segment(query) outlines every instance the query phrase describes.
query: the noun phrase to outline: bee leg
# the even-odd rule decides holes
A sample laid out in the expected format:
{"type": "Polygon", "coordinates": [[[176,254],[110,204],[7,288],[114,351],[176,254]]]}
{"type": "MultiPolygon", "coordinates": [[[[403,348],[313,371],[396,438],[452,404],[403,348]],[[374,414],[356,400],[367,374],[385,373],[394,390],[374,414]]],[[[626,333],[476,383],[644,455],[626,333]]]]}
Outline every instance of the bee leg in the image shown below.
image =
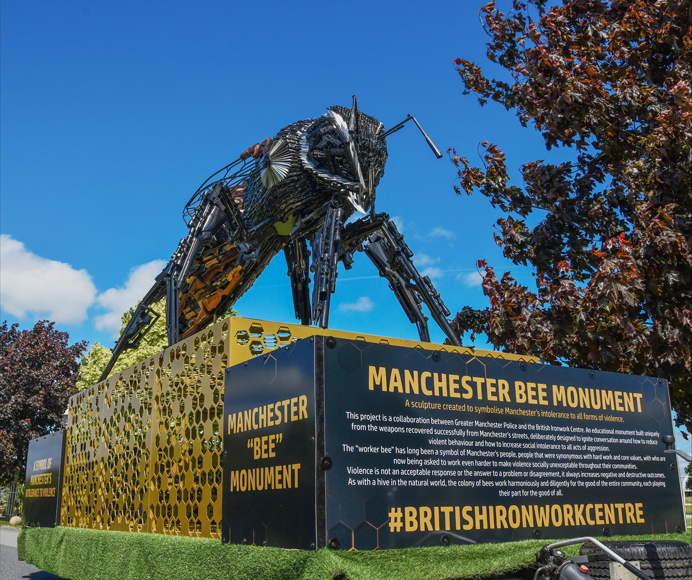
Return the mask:
{"type": "Polygon", "coordinates": [[[145,336],[160,316],[150,307],[166,295],[166,281],[170,266],[170,262],[157,277],[153,286],[139,303],[125,328],[118,339],[113,349],[112,355],[98,381],[105,380],[121,354],[126,350],[138,347],[140,339],[145,336]]]}
{"type": "Polygon", "coordinates": [[[335,289],[337,274],[337,266],[340,249],[344,210],[332,201],[328,207],[324,222],[316,234],[313,246],[313,262],[310,269],[314,274],[314,282],[312,300],[312,320],[323,328],[328,328],[328,322],[331,296],[335,289]]]}
{"type": "Polygon", "coordinates": [[[300,320],[302,325],[309,325],[311,321],[310,295],[309,291],[310,279],[308,273],[308,262],[310,255],[305,239],[295,240],[284,247],[284,253],[288,268],[288,275],[291,279],[292,290],[295,313],[296,318],[300,320]]]}
{"type": "Polygon", "coordinates": [[[391,288],[411,323],[416,324],[421,341],[428,342],[430,341],[427,319],[423,314],[421,304],[423,299],[418,292],[408,286],[406,281],[399,272],[394,270],[394,258],[392,250],[386,239],[379,231],[370,236],[368,243],[364,247],[364,251],[378,269],[380,276],[387,279],[391,288]]]}
{"type": "Polygon", "coordinates": [[[413,254],[394,224],[387,214],[377,214],[375,221],[381,224],[380,229],[370,235],[364,247],[364,251],[376,266],[381,277],[386,278],[408,317],[411,322],[416,324],[421,340],[426,342],[430,341],[427,319],[422,312],[421,303],[425,302],[433,318],[453,345],[462,346],[459,337],[454,333],[447,318],[450,314],[428,276],[421,276],[411,259],[413,254]]]}

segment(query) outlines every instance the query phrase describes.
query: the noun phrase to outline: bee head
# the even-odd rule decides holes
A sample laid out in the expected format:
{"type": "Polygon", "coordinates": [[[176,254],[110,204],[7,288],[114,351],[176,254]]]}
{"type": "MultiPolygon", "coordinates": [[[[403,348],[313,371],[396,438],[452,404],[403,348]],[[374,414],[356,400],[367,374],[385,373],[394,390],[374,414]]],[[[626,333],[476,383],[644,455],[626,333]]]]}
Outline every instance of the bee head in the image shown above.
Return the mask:
{"type": "Polygon", "coordinates": [[[383,174],[387,158],[386,140],[383,138],[385,131],[383,124],[376,119],[358,111],[355,96],[352,109],[340,106],[329,107],[327,113],[315,121],[306,133],[307,153],[305,159],[319,176],[343,190],[348,196],[355,209],[364,212],[368,210],[374,200],[376,188],[383,174]]]}

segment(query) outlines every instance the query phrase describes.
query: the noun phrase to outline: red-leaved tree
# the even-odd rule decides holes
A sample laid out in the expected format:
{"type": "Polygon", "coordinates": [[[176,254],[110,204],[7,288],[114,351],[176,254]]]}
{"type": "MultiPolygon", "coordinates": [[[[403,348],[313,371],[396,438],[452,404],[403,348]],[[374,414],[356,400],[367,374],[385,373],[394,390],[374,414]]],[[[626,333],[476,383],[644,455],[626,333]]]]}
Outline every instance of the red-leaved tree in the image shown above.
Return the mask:
{"type": "Polygon", "coordinates": [[[70,396],[77,392],[75,385],[78,378],[79,358],[87,346],[84,341],[68,346],[69,334],[54,329],[54,322],[40,321],[30,330],[18,330],[17,323],[8,328],[6,320],[0,327],[0,485],[7,485],[17,476],[23,481],[29,440],[42,436],[59,428],[70,396]]]}
{"type": "Polygon", "coordinates": [[[538,288],[534,291],[519,284],[507,273],[499,277],[484,261],[479,262],[490,307],[484,310],[464,309],[454,318],[457,332],[484,332],[495,347],[536,356],[551,363],[670,378],[671,403],[677,412],[678,422],[692,429],[692,4],[687,0],[565,0],[557,6],[544,0],[513,1],[504,15],[492,1],[481,10],[488,35],[488,57],[511,73],[512,82],[487,78],[477,64],[459,58],[455,62],[467,93],[475,93],[482,104],[491,99],[516,112],[520,122],[540,130],[547,148],[569,148],[569,160],[555,165],[539,160],[522,166],[523,188],[509,183],[505,157],[499,146],[483,142],[483,167],[475,167],[451,149],[450,155],[458,170],[457,193],[479,191],[506,214],[497,223],[496,240],[512,263],[532,266],[538,288]]]}

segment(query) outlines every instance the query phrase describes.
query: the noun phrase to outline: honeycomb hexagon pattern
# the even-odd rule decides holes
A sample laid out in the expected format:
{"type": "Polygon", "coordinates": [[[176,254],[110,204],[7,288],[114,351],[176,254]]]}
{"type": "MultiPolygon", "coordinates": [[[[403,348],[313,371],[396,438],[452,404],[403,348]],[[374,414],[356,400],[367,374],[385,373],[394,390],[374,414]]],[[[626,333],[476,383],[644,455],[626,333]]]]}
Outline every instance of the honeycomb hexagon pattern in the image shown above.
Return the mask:
{"type": "MultiPolygon", "coordinates": [[[[73,396],[69,402],[60,522],[61,526],[221,538],[224,369],[309,336],[326,335],[360,341],[472,354],[473,350],[311,327],[233,317],[219,322],[152,357],[73,396]]],[[[359,527],[363,517],[353,519],[355,530],[340,523],[334,533],[344,545],[352,545],[354,536],[367,545],[377,545],[381,509],[370,506],[378,515],[375,521],[359,527]]],[[[480,356],[534,362],[532,358],[489,352],[474,351],[480,356]]],[[[358,351],[343,364],[358,364],[358,351]]]]}

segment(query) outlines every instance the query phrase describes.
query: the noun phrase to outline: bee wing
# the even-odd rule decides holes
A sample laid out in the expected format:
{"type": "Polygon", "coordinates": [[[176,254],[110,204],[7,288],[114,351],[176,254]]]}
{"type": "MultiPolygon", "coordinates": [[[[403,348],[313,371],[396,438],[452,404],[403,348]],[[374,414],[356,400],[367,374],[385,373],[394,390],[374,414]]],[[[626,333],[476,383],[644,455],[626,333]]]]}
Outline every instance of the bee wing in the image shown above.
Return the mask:
{"type": "Polygon", "coordinates": [[[248,183],[252,183],[257,180],[261,168],[259,159],[251,158],[247,160],[238,159],[215,173],[204,182],[193,195],[184,208],[183,213],[183,219],[188,225],[200,206],[200,202],[208,196],[217,183],[221,182],[229,188],[234,197],[241,196],[246,188],[248,183]]]}

